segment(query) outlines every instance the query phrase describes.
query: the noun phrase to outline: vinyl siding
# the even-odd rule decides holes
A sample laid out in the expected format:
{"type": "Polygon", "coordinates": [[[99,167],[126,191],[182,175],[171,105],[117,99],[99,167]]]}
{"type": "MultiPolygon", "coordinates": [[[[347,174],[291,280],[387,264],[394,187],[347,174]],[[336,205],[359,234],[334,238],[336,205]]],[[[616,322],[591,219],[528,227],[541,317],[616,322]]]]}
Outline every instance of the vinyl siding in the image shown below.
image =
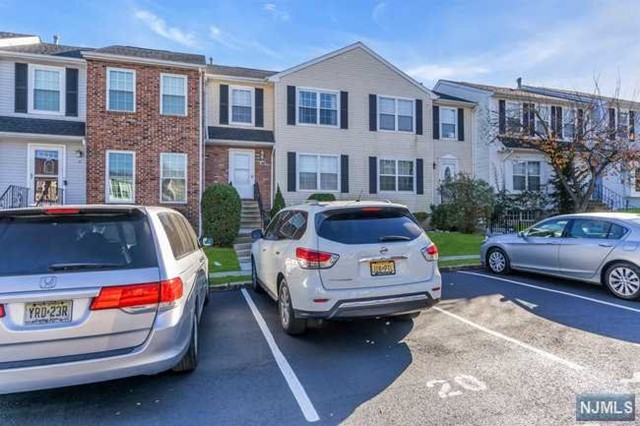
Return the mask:
{"type": "MultiPolygon", "coordinates": [[[[61,68],[70,67],[79,69],[78,78],[78,117],[69,117],[65,116],[64,111],[59,115],[50,114],[18,113],[14,112],[15,91],[14,87],[15,81],[15,60],[0,59],[0,94],[0,115],[7,116],[14,116],[62,120],[85,121],[86,113],[86,86],[87,82],[86,75],[86,68],[81,64],[66,65],[48,61],[40,61],[36,63],[42,65],[56,66],[61,68]]],[[[63,90],[60,96],[66,96],[63,90]]],[[[36,62],[31,61],[28,63],[35,64],[36,62]]],[[[34,90],[30,86],[28,90],[34,90]]]]}
{"type": "MultiPolygon", "coordinates": [[[[274,130],[274,89],[272,84],[262,84],[214,79],[210,77],[207,81],[206,90],[205,114],[207,126],[220,126],[220,85],[225,84],[229,86],[244,86],[264,89],[264,127],[259,128],[249,125],[230,124],[221,126],[267,130],[274,130]]],[[[229,100],[231,103],[231,93],[229,100]]],[[[255,98],[254,100],[254,108],[255,106],[255,98]]],[[[228,119],[231,120],[231,115],[228,119]]]]}
{"type": "Polygon", "coordinates": [[[288,205],[303,202],[311,193],[320,191],[287,192],[287,152],[341,155],[349,155],[349,193],[335,192],[336,199],[384,199],[405,204],[413,211],[427,211],[432,200],[433,180],[431,165],[433,161],[431,119],[432,104],[428,93],[424,92],[362,49],[355,49],[285,76],[276,84],[275,94],[276,100],[275,120],[276,130],[276,154],[275,181],[282,191],[288,205]],[[348,129],[329,127],[300,125],[292,126],[286,124],[287,114],[287,85],[349,92],[348,129]],[[379,131],[375,132],[369,131],[369,94],[401,97],[423,100],[423,135],[379,131]],[[424,161],[424,194],[393,192],[380,192],[369,195],[369,173],[368,156],[381,158],[414,160],[421,157],[424,161]]]}

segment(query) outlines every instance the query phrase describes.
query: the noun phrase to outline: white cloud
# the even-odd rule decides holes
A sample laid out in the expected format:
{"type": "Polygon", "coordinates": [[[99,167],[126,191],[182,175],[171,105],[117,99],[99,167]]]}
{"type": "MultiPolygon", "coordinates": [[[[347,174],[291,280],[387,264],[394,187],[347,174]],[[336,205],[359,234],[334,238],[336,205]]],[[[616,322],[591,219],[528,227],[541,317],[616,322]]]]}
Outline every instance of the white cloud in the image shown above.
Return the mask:
{"type": "Polygon", "coordinates": [[[387,9],[387,3],[385,2],[380,2],[375,5],[373,9],[371,17],[372,21],[378,25],[381,25],[382,23],[381,19],[385,13],[387,9]]]}
{"type": "Polygon", "coordinates": [[[161,18],[149,11],[139,9],[134,11],[134,16],[141,21],[150,29],[155,33],[160,36],[167,39],[190,48],[196,47],[198,43],[194,34],[190,32],[186,32],[176,27],[172,27],[167,24],[164,19],[161,18]]]}
{"type": "Polygon", "coordinates": [[[251,51],[255,52],[258,51],[274,58],[281,58],[281,55],[277,52],[256,41],[251,40],[245,37],[239,38],[215,25],[211,25],[209,29],[209,35],[212,40],[221,45],[231,50],[240,51],[251,51]]]}
{"type": "Polygon", "coordinates": [[[289,21],[290,15],[288,11],[283,10],[279,9],[277,5],[273,3],[265,3],[263,9],[263,10],[270,14],[273,18],[282,21],[289,21]]]}

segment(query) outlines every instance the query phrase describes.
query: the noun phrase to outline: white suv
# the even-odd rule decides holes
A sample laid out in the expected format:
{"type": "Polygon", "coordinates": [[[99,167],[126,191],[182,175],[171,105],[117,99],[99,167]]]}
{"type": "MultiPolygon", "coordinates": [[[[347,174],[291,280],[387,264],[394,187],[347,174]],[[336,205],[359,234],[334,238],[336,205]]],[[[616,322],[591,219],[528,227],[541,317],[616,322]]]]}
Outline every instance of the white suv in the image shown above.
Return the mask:
{"type": "Polygon", "coordinates": [[[441,278],[437,265],[438,249],[429,239],[405,206],[383,202],[311,202],[284,209],[277,214],[264,232],[253,231],[252,262],[253,289],[257,291],[265,290],[278,303],[281,325],[288,334],[300,334],[306,330],[307,319],[336,319],[389,316],[405,314],[414,315],[438,302],[441,296],[441,278]]]}

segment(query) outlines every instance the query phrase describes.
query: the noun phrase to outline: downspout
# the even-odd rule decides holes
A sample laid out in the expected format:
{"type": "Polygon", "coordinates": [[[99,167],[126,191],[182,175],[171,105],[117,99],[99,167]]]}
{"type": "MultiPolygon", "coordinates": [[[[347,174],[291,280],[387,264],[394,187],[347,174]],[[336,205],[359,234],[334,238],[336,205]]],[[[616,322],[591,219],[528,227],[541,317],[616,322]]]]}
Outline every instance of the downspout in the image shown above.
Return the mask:
{"type": "Polygon", "coordinates": [[[203,148],[204,144],[203,127],[203,103],[202,105],[203,97],[203,77],[204,73],[203,69],[200,69],[199,80],[199,180],[198,203],[198,234],[202,237],[202,214],[201,205],[203,190],[202,191],[204,173],[203,148]]]}

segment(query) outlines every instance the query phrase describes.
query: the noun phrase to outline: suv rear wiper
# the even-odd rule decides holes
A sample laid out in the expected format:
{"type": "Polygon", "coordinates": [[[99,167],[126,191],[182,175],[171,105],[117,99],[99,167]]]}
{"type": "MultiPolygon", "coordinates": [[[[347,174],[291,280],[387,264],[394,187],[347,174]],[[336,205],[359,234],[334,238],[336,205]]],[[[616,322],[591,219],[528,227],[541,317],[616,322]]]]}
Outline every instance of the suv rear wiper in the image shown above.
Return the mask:
{"type": "Polygon", "coordinates": [[[396,235],[398,236],[390,235],[388,236],[383,236],[379,238],[379,241],[382,242],[402,241],[410,241],[411,239],[410,237],[404,236],[396,235]]]}
{"type": "Polygon", "coordinates": [[[48,266],[48,270],[53,271],[83,270],[86,269],[104,269],[109,268],[120,267],[124,266],[123,264],[113,263],[56,263],[48,266]]]}

